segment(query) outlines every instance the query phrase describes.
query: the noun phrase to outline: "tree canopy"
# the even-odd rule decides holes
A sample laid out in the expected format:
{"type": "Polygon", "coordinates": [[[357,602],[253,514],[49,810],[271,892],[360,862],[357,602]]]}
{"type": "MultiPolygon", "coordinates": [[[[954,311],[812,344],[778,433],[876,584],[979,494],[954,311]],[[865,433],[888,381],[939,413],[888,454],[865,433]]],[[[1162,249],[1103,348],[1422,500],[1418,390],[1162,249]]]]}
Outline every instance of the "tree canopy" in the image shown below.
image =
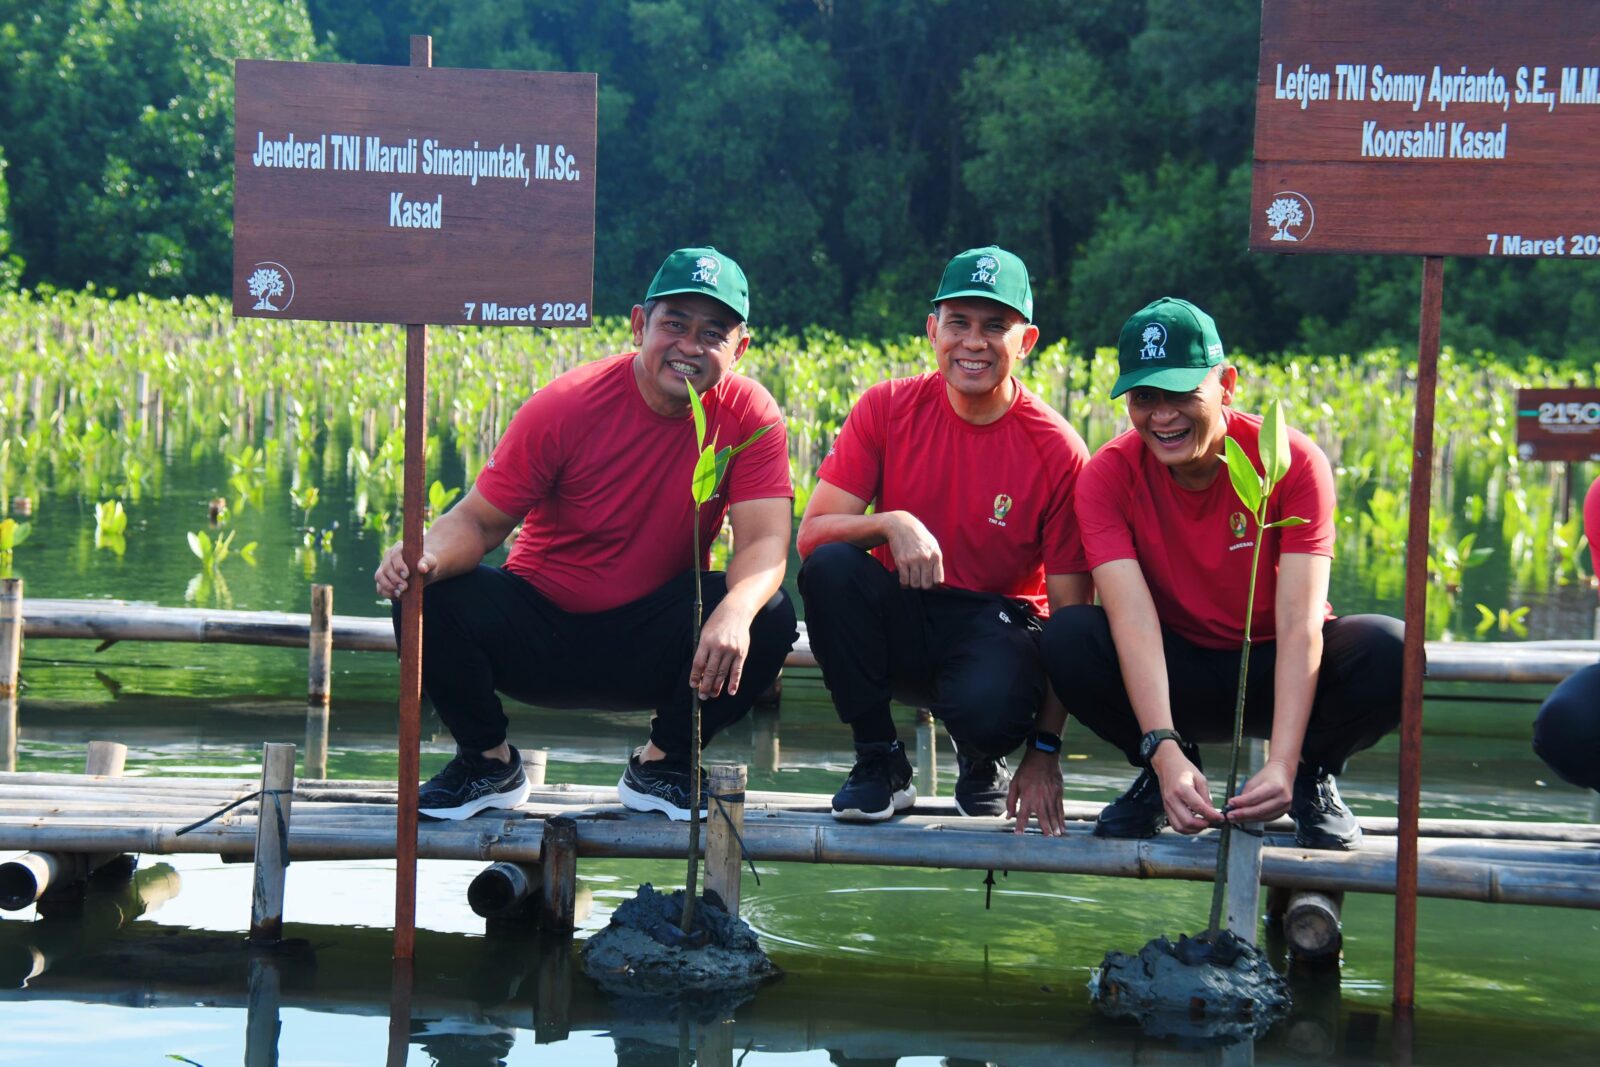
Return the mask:
{"type": "MultiPolygon", "coordinates": [[[[755,324],[883,337],[917,329],[944,260],[961,249],[995,241],[1020,253],[1033,271],[1041,327],[1085,347],[1111,343],[1126,313],[1167,292],[1211,309],[1230,348],[1264,353],[1303,348],[1339,352],[1415,340],[1419,265],[1408,258],[1249,255],[1246,251],[1260,0],[852,0],[254,0],[64,0],[46,5],[0,0],[0,37],[14,61],[0,72],[0,145],[12,161],[13,238],[29,283],[96,284],[162,294],[229,290],[231,57],[405,63],[409,33],[432,33],[441,66],[597,71],[600,77],[595,310],[618,314],[634,302],[667,249],[709,242],[739,258],[752,280],[755,324]]],[[[1600,358],[1600,266],[1593,262],[1460,260],[1450,263],[1444,339],[1460,348],[1600,358]]]]}
{"type": "Polygon", "coordinates": [[[21,258],[10,253],[11,243],[9,212],[9,194],[5,174],[7,165],[3,149],[0,149],[0,292],[14,289],[19,281],[23,264],[21,258]]]}

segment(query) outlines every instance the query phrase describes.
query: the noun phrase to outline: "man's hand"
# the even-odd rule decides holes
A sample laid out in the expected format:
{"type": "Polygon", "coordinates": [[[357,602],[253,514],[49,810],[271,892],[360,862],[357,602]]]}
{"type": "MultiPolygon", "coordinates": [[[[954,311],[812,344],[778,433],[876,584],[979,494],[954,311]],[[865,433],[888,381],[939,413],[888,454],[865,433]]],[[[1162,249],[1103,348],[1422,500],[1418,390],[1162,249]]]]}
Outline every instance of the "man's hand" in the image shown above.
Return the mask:
{"type": "Polygon", "coordinates": [[[737,693],[749,645],[750,620],[736,617],[736,613],[723,611],[724,603],[703,623],[698,647],[691,665],[689,682],[703,700],[711,699],[725,692],[731,695],[737,693]]]}
{"type": "Polygon", "coordinates": [[[1204,775],[1184,754],[1177,744],[1160,745],[1151,764],[1158,777],[1163,803],[1170,825],[1181,834],[1195,834],[1213,825],[1220,825],[1223,819],[1210,800],[1209,787],[1204,775]]]}
{"type": "MultiPolygon", "coordinates": [[[[405,591],[410,574],[402,558],[403,545],[397,542],[383,557],[374,577],[376,591],[381,596],[398,599],[405,591]]],[[[437,559],[425,547],[417,564],[418,574],[426,581],[426,576],[434,571],[437,566],[437,559]]]]}
{"type": "Polygon", "coordinates": [[[1236,823],[1269,821],[1287,812],[1292,801],[1292,786],[1295,770],[1279,761],[1269,760],[1248,782],[1239,794],[1225,803],[1224,815],[1228,822],[1236,823]]]}
{"type": "Polygon", "coordinates": [[[1041,832],[1046,836],[1060,836],[1064,831],[1063,781],[1059,754],[1044,753],[1030,745],[1010,783],[1005,814],[1016,819],[1015,833],[1024,833],[1030,815],[1037,818],[1041,832]]]}
{"type": "Polygon", "coordinates": [[[887,526],[887,543],[893,555],[896,569],[902,586],[921,589],[930,589],[944,582],[944,572],[941,549],[936,539],[918,519],[907,511],[890,512],[884,516],[887,526]]]}

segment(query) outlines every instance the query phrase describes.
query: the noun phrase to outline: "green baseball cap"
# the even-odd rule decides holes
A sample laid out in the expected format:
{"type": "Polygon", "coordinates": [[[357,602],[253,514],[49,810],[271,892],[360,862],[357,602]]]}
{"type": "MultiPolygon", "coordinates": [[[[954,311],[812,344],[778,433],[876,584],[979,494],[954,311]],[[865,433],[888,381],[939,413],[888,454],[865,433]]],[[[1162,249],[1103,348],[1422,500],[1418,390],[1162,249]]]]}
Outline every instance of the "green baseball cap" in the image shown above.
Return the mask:
{"type": "Polygon", "coordinates": [[[749,318],[748,282],[741,268],[732,258],[710,246],[677,249],[669,254],[657,272],[645,296],[646,301],[680,293],[699,293],[707,295],[726,305],[744,322],[749,318]]]}
{"type": "Polygon", "coordinates": [[[991,299],[1016,310],[1031,322],[1033,314],[1033,297],[1027,269],[1020,257],[997,246],[991,245],[962,252],[953,258],[946,267],[938,291],[932,301],[935,305],[945,300],[960,297],[981,297],[991,299]]]}
{"type": "Polygon", "coordinates": [[[1178,298],[1162,297],[1134,313],[1124,324],[1119,335],[1118,350],[1120,374],[1110,395],[1113,399],[1139,385],[1173,392],[1187,392],[1198,387],[1210,371],[1224,362],[1224,349],[1214,321],[1208,314],[1190,302],[1178,298]]]}

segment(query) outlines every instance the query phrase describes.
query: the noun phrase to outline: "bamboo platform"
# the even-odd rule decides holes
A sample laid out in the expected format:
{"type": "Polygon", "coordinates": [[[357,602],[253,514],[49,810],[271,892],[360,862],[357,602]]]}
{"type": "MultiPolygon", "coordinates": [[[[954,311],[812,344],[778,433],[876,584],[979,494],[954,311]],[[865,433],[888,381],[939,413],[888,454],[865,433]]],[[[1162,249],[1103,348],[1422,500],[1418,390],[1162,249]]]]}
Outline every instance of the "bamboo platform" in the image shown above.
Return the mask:
{"type": "MultiPolygon", "coordinates": [[[[823,795],[752,792],[745,799],[743,839],[751,861],[1014,871],[1210,881],[1215,867],[1216,834],[1185,837],[1168,831],[1144,842],[1093,838],[1090,822],[1099,805],[1069,804],[1070,828],[1062,839],[1015,833],[1006,819],[963,819],[948,800],[919,801],[913,813],[871,826],[834,821],[823,795]]],[[[246,861],[256,852],[258,804],[252,801],[181,837],[177,830],[257,790],[258,781],[214,778],[117,778],[45,773],[0,773],[0,850],[70,853],[212,854],[246,861]]],[[[1600,825],[1423,820],[1419,893],[1426,897],[1600,909],[1600,825]]],[[[611,788],[551,784],[536,788],[523,807],[455,822],[423,822],[418,833],[419,858],[539,864],[551,819],[574,827],[577,858],[648,859],[682,857],[687,847],[687,825],[623,809],[611,788]]],[[[295,784],[287,837],[288,857],[296,861],[394,858],[395,850],[395,783],[305,779],[295,784]]],[[[1365,846],[1351,854],[1297,848],[1286,819],[1266,827],[1260,881],[1269,887],[1393,894],[1395,882],[1395,819],[1367,819],[1365,846]]]]}
{"type": "MultiPolygon", "coordinates": [[[[104,647],[120,641],[223,643],[307,648],[312,636],[311,614],[159,607],[117,600],[28,599],[23,605],[23,636],[28,639],[85,639],[101,641],[104,647]]],[[[1443,682],[1556,684],[1581,668],[1600,661],[1600,640],[1564,640],[1516,642],[1427,642],[1428,680],[1443,682]]],[[[386,618],[331,615],[332,648],[395,653],[396,647],[391,621],[386,618]]],[[[785,667],[816,667],[803,621],[798,642],[786,661],[785,667]]]]}

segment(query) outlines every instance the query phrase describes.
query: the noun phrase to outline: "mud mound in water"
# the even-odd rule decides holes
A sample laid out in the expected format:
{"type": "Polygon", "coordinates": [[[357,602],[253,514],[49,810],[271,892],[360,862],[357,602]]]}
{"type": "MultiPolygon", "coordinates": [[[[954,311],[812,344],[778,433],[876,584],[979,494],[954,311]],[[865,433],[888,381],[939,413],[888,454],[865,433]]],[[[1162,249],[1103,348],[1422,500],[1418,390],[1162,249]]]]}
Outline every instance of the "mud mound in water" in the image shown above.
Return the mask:
{"type": "Polygon", "coordinates": [[[749,925],[729,913],[717,894],[708,891],[695,906],[694,929],[686,936],[679,927],[684,897],[682,890],[662,895],[648,883],[614,912],[608,926],[587,941],[583,956],[584,970],[605,992],[637,1002],[636,1010],[677,1016],[680,1006],[692,1001],[697,1014],[710,1014],[733,1008],[752,997],[758,986],[782,973],[765,954],[749,925]]]}
{"type": "Polygon", "coordinates": [[[1135,1019],[1150,1035],[1210,1043],[1227,1043],[1259,1036],[1287,1014],[1291,1003],[1288,985],[1256,947],[1228,931],[1208,932],[1193,938],[1181,935],[1176,945],[1163,936],[1148,942],[1136,957],[1120,952],[1108,953],[1090,984],[1094,1004],[1110,1017],[1135,1019]]]}

